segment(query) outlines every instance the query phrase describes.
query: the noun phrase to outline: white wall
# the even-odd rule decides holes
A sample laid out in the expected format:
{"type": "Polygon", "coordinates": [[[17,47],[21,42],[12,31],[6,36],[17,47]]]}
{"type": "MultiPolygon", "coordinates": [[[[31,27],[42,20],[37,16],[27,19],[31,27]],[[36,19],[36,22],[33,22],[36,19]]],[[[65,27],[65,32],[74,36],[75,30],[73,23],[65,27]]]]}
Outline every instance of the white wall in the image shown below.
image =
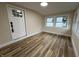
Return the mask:
{"type": "Polygon", "coordinates": [[[44,22],[43,27],[43,31],[53,33],[63,35],[67,36],[71,36],[71,31],[72,19],[72,13],[66,13],[64,14],[55,15],[51,16],[55,19],[58,15],[59,16],[67,15],[68,17],[68,29],[58,28],[54,27],[56,26],[51,27],[47,27],[46,25],[46,21],[47,15],[46,18],[42,21],[44,22]]]}
{"type": "MultiPolygon", "coordinates": [[[[11,37],[9,25],[8,15],[7,12],[6,3],[0,3],[0,47],[7,45],[14,42],[19,41],[17,40],[12,40],[11,37]]],[[[23,8],[25,9],[25,19],[26,25],[27,37],[33,35],[34,35],[42,31],[42,16],[36,12],[35,12],[31,10],[23,8]]]]}
{"type": "Polygon", "coordinates": [[[42,31],[42,16],[32,11],[27,9],[25,13],[26,21],[26,23],[27,35],[30,36],[34,34],[38,33],[42,31]]]}
{"type": "Polygon", "coordinates": [[[8,17],[7,12],[6,5],[4,3],[0,3],[0,45],[4,44],[10,41],[11,41],[11,37],[9,27],[8,17]]]}
{"type": "MultiPolygon", "coordinates": [[[[71,36],[73,47],[74,47],[75,55],[79,57],[79,34],[76,32],[77,28],[76,30],[77,22],[75,21],[79,20],[79,17],[75,18],[77,19],[74,18],[73,21],[72,32],[72,36],[71,36]]],[[[77,12],[79,16],[79,9],[78,12],[76,11],[75,10],[74,17],[76,12],[77,12]]]]}

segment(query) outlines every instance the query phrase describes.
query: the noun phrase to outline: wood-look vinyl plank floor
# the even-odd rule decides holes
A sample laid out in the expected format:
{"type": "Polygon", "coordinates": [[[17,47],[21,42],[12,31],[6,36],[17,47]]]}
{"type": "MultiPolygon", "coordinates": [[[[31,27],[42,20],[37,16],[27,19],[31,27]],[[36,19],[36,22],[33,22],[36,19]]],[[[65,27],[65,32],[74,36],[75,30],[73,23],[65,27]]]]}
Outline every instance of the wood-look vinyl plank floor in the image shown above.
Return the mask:
{"type": "Polygon", "coordinates": [[[70,38],[65,36],[55,35],[57,34],[51,34],[43,32],[43,33],[38,34],[25,39],[20,41],[7,46],[0,49],[0,56],[3,57],[75,57],[75,55],[73,49],[72,43],[70,38]]]}

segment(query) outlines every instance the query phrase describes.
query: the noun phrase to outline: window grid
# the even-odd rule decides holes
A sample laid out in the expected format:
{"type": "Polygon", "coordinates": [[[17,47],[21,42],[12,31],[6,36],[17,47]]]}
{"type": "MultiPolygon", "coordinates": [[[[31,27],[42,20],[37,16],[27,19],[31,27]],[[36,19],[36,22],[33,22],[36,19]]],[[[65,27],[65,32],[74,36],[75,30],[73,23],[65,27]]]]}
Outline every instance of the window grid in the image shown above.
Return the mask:
{"type": "Polygon", "coordinates": [[[53,18],[52,17],[48,17],[47,19],[46,26],[48,27],[52,27],[53,25],[53,18]]]}
{"type": "Polygon", "coordinates": [[[48,17],[46,20],[46,26],[49,27],[54,27],[63,28],[67,28],[67,16],[58,16],[54,18],[52,17],[48,17]],[[54,21],[55,21],[55,22],[54,23],[54,21]]]}
{"type": "Polygon", "coordinates": [[[60,27],[58,28],[65,27],[66,29],[67,25],[67,17],[65,16],[59,16],[61,17],[56,17],[56,27],[60,27]]]}

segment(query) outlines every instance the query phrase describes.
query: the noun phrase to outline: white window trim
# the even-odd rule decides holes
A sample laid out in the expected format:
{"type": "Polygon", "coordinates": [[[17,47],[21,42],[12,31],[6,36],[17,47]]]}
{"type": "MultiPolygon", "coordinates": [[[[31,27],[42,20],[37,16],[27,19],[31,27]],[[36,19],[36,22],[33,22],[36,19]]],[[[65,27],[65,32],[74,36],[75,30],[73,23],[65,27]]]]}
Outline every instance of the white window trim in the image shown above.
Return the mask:
{"type": "Polygon", "coordinates": [[[51,16],[45,16],[45,27],[54,28],[67,30],[69,28],[68,23],[69,25],[68,17],[67,20],[67,26],[65,27],[56,27],[56,17],[58,17],[67,16],[67,18],[69,14],[63,14],[65,15],[61,15],[51,16]],[[47,20],[48,17],[52,17],[53,19],[53,26],[49,27],[50,26],[46,26],[47,20]]]}

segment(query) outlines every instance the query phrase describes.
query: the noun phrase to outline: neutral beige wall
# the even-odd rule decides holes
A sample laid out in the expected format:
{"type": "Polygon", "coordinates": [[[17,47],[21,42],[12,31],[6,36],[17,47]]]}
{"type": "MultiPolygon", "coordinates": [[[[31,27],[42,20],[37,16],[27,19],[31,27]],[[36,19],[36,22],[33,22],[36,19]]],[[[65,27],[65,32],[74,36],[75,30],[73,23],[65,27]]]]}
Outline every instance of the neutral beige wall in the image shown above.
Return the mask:
{"type": "Polygon", "coordinates": [[[39,14],[27,9],[25,14],[26,18],[26,23],[27,35],[30,35],[28,36],[41,32],[42,30],[42,16],[40,15],[39,14]]]}
{"type": "MultiPolygon", "coordinates": [[[[72,42],[76,56],[78,56],[79,58],[79,36],[76,31],[76,28],[77,24],[76,26],[77,22],[74,22],[73,22],[72,31],[72,37],[71,35],[72,42]]],[[[74,21],[77,19],[73,19],[73,21],[74,21]]],[[[79,16],[78,19],[79,21],[79,16]]],[[[76,12],[76,11],[75,10],[75,12],[76,12]]],[[[74,12],[74,14],[75,14],[75,13],[74,12]]]]}
{"type": "Polygon", "coordinates": [[[53,33],[63,35],[67,36],[71,36],[71,31],[72,19],[72,13],[65,13],[65,14],[53,15],[52,17],[55,19],[56,16],[60,16],[67,15],[68,17],[68,29],[58,28],[54,27],[56,26],[51,27],[47,27],[46,24],[46,17],[43,22],[44,22],[43,27],[43,31],[53,33]]]}
{"type": "Polygon", "coordinates": [[[4,3],[0,3],[0,45],[4,44],[10,41],[11,41],[11,39],[9,27],[8,18],[7,14],[6,5],[4,3]]]}
{"type": "MultiPolygon", "coordinates": [[[[31,10],[27,9],[24,8],[25,12],[25,18],[26,26],[27,36],[30,36],[38,33],[42,31],[42,16],[39,14],[31,10]]],[[[8,16],[7,12],[6,3],[2,4],[4,3],[0,3],[0,46],[4,44],[6,44],[10,42],[12,42],[11,36],[10,33],[9,25],[8,16]]]]}
{"type": "Polygon", "coordinates": [[[76,33],[72,31],[72,43],[74,48],[75,54],[75,55],[79,57],[79,38],[76,34],[76,33]]]}

